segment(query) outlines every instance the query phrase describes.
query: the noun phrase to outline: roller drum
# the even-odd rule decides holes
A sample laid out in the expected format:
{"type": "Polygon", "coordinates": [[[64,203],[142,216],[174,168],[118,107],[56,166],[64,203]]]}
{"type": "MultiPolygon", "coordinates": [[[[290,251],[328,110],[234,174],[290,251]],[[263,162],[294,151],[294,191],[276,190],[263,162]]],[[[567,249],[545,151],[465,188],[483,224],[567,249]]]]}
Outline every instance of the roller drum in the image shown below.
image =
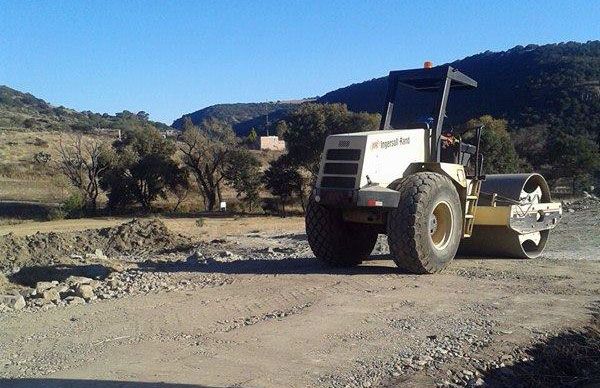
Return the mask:
{"type": "MultiPolygon", "coordinates": [[[[507,226],[492,226],[475,224],[471,237],[462,240],[459,250],[460,255],[486,256],[520,258],[535,258],[541,254],[547,242],[549,230],[544,230],[526,234],[521,234],[507,226]]],[[[482,184],[478,206],[491,206],[495,193],[496,206],[527,205],[531,203],[546,203],[551,202],[549,187],[544,178],[538,174],[499,174],[495,175],[487,175],[482,184]]]]}
{"type": "Polygon", "coordinates": [[[483,206],[491,206],[492,194],[497,194],[497,206],[509,206],[515,203],[511,201],[523,203],[540,202],[551,202],[549,187],[545,179],[542,175],[535,173],[529,174],[494,174],[486,175],[486,179],[482,183],[481,192],[478,205],[483,206]]]}

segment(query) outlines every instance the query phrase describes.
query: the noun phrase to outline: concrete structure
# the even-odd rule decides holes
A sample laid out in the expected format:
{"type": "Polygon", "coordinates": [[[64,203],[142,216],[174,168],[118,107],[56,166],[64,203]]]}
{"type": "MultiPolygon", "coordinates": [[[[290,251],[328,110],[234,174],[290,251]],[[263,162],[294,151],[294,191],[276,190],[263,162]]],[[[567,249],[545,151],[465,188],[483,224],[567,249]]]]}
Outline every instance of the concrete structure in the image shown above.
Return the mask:
{"type": "Polygon", "coordinates": [[[266,150],[285,151],[286,147],[285,141],[279,139],[278,136],[261,136],[259,140],[259,150],[266,150]]]}

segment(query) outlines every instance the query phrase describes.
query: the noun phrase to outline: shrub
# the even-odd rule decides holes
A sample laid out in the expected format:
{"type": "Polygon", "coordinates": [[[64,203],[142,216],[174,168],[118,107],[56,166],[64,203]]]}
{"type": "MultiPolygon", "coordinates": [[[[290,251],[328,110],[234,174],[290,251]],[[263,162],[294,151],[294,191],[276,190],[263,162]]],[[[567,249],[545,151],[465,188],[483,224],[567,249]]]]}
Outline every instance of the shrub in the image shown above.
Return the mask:
{"type": "Polygon", "coordinates": [[[75,192],[68,197],[62,204],[62,210],[64,214],[69,218],[80,218],[83,216],[85,207],[85,199],[83,195],[79,192],[75,192]]]}

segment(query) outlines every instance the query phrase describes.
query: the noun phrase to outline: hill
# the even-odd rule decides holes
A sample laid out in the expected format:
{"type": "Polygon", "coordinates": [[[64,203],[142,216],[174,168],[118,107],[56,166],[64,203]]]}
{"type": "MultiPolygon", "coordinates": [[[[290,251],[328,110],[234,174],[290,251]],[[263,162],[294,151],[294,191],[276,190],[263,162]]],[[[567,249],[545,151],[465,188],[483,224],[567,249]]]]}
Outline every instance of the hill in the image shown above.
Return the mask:
{"type": "MultiPolygon", "coordinates": [[[[449,123],[458,123],[487,114],[506,119],[514,126],[522,127],[544,124],[570,128],[575,131],[587,131],[597,137],[600,125],[600,41],[592,41],[585,43],[570,42],[557,44],[518,46],[503,52],[486,52],[449,63],[478,81],[478,88],[474,91],[454,93],[450,99],[447,111],[449,123]]],[[[328,93],[317,100],[322,103],[345,103],[351,111],[380,112],[383,105],[387,86],[387,76],[341,88],[328,93]]]]}
{"type": "Polygon", "coordinates": [[[197,125],[208,119],[217,119],[225,122],[231,125],[238,136],[246,136],[252,128],[256,129],[258,133],[263,133],[266,131],[267,123],[272,123],[280,119],[288,112],[302,102],[311,101],[311,99],[306,99],[302,100],[254,103],[243,103],[221,104],[213,105],[203,109],[184,115],[173,122],[172,127],[178,129],[182,128],[184,119],[188,117],[197,125]]]}
{"type": "Polygon", "coordinates": [[[100,130],[121,129],[134,124],[150,125],[164,131],[171,128],[165,124],[148,120],[148,114],[142,111],[137,113],[126,111],[121,112],[114,115],[95,113],[88,111],[79,112],[62,106],[56,107],[28,93],[21,92],[0,84],[0,130],[41,131],[59,131],[72,130],[86,132],[93,130],[100,130]]]}
{"type": "MultiPolygon", "coordinates": [[[[582,133],[597,141],[600,129],[600,41],[591,41],[586,43],[573,42],[543,45],[517,46],[507,51],[497,52],[488,51],[449,63],[478,81],[479,85],[475,91],[457,92],[452,95],[447,110],[447,124],[457,124],[487,114],[508,120],[512,129],[542,125],[549,125],[575,134],[582,133]]],[[[214,105],[186,115],[174,122],[172,127],[181,128],[183,117],[190,117],[196,125],[205,119],[214,118],[230,123],[239,135],[245,135],[253,127],[263,131],[269,114],[269,122],[275,122],[298,103],[307,100],[301,100],[294,103],[243,103],[214,105]]],[[[351,111],[381,112],[387,86],[387,77],[381,77],[334,90],[312,101],[323,103],[345,103],[351,111]]],[[[400,96],[399,101],[410,100],[410,95],[400,96]]]]}

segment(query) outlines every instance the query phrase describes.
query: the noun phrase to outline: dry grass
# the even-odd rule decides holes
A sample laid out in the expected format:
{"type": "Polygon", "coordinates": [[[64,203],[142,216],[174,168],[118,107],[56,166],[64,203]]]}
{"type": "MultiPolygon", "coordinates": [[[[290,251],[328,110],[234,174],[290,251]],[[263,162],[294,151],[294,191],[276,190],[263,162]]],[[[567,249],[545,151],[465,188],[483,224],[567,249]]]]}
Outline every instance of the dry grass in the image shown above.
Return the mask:
{"type": "MultiPolygon", "coordinates": [[[[64,177],[56,172],[52,166],[59,158],[59,144],[62,138],[66,142],[71,134],[60,132],[26,132],[1,130],[0,135],[0,200],[27,201],[49,203],[62,202],[69,194],[69,186],[64,177]],[[35,163],[34,155],[39,152],[50,154],[50,162],[46,165],[35,163]]],[[[84,138],[100,138],[110,142],[111,137],[96,135],[84,135],[84,138]]]]}
{"type": "MultiPolygon", "coordinates": [[[[66,141],[71,135],[64,132],[28,132],[8,131],[2,130],[0,133],[0,160],[5,164],[33,163],[33,155],[37,152],[43,151],[49,153],[54,161],[59,157],[58,146],[61,140],[66,141]]],[[[101,135],[91,135],[85,134],[84,139],[95,139],[99,138],[108,141],[112,140],[112,137],[101,135]]]]}
{"type": "MultiPolygon", "coordinates": [[[[64,176],[59,173],[53,166],[60,158],[59,149],[60,140],[67,141],[71,135],[63,132],[29,132],[0,130],[0,201],[13,201],[36,202],[48,204],[62,203],[70,194],[72,189],[64,176]],[[41,165],[34,162],[34,155],[39,152],[44,152],[50,154],[51,160],[47,165],[41,165]]],[[[177,213],[192,213],[204,210],[204,205],[197,187],[192,187],[188,195],[181,203],[177,209],[177,213]]],[[[263,169],[267,167],[269,162],[279,157],[282,152],[253,150],[251,151],[260,161],[263,169]]],[[[229,210],[240,210],[235,191],[225,185],[222,189],[223,200],[227,202],[229,210]]],[[[169,195],[166,200],[158,199],[153,206],[160,211],[172,212],[178,199],[173,195],[169,195]]],[[[107,142],[114,140],[114,135],[103,135],[91,134],[83,137],[89,139],[101,139],[107,142]]],[[[101,207],[106,204],[106,197],[101,195],[98,202],[101,207]]],[[[16,217],[22,219],[39,219],[43,217],[28,217],[16,217]]],[[[181,160],[181,154],[176,151],[175,160],[181,160]]],[[[269,192],[263,191],[261,196],[269,196],[269,192]]]]}

